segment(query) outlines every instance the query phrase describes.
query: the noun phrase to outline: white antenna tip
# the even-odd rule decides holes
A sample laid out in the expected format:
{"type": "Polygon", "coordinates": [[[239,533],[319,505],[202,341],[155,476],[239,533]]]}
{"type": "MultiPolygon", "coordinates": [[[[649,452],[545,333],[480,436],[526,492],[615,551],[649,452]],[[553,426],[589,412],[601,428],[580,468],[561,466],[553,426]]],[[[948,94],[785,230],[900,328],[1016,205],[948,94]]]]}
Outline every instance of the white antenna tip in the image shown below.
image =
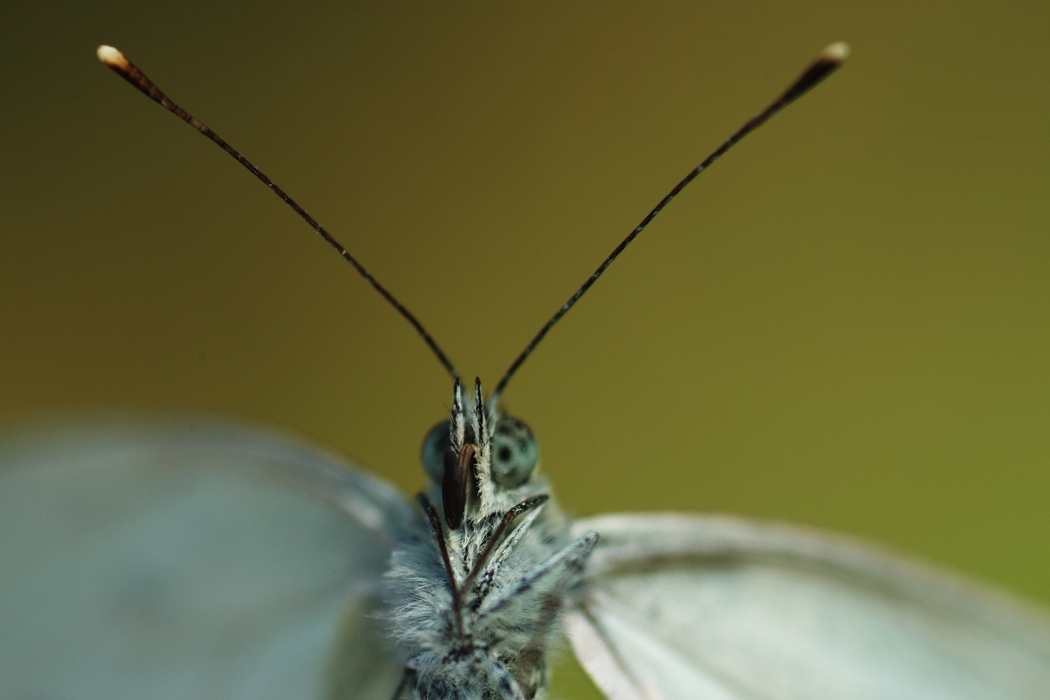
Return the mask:
{"type": "Polygon", "coordinates": [[[128,69],[129,63],[125,56],[117,48],[107,45],[101,45],[96,49],[96,54],[99,60],[105,65],[112,68],[128,69]]]}
{"type": "Polygon", "coordinates": [[[827,46],[823,51],[821,55],[821,59],[832,61],[838,63],[842,63],[849,58],[851,51],[849,45],[844,42],[836,42],[827,46]]]}

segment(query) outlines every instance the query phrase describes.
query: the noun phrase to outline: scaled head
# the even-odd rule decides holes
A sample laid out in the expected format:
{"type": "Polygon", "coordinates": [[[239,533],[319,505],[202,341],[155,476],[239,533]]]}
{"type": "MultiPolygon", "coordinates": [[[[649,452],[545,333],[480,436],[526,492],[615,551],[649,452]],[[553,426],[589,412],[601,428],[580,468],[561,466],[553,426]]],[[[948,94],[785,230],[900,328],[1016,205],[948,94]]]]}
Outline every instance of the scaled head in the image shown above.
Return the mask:
{"type": "Polygon", "coordinates": [[[464,515],[485,515],[505,509],[526,495],[517,491],[533,479],[539,460],[538,443],[530,428],[521,420],[507,416],[501,416],[491,401],[487,406],[481,397],[480,381],[476,381],[473,401],[465,401],[461,384],[456,381],[450,418],[435,425],[424,439],[421,456],[424,468],[433,486],[439,488],[446,522],[453,529],[458,528],[464,515]]]}

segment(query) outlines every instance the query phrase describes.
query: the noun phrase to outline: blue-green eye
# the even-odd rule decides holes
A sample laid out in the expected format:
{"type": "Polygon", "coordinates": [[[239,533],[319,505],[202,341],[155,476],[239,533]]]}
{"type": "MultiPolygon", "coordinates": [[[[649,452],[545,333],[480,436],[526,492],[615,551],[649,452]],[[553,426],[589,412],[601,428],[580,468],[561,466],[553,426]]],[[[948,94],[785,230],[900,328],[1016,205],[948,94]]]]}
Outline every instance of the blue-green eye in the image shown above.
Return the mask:
{"type": "Polygon", "coordinates": [[[538,444],[530,428],[523,422],[515,418],[503,417],[498,420],[492,441],[491,460],[491,470],[494,481],[503,488],[516,488],[529,480],[538,462],[539,452],[538,444]]]}
{"type": "Polygon", "coordinates": [[[428,433],[423,442],[421,456],[425,472],[433,483],[440,485],[443,480],[445,454],[451,450],[450,427],[450,422],[445,420],[434,426],[428,433]]]}

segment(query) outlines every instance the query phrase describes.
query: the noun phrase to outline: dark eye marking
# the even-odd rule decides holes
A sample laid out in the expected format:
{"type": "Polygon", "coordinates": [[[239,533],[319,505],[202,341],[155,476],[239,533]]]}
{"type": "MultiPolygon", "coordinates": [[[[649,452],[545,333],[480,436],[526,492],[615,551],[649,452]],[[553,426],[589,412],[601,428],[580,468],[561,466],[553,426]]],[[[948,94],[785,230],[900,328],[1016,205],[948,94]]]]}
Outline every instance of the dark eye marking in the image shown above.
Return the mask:
{"type": "Polygon", "coordinates": [[[536,466],[539,454],[536,439],[527,425],[518,419],[506,416],[498,419],[494,433],[494,451],[492,463],[492,477],[499,486],[505,488],[516,488],[527,482],[531,478],[536,466]]]}

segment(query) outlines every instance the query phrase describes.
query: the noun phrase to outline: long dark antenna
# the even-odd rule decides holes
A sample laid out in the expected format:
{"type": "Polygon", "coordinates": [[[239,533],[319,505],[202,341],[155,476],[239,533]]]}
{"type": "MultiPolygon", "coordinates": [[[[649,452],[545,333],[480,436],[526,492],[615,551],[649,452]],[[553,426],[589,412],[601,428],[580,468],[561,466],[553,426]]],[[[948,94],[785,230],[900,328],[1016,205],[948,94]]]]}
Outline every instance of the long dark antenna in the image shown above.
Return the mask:
{"type": "Polygon", "coordinates": [[[781,96],[743,126],[705,159],[671,190],[612,252],[598,268],[547,322],[508,368],[496,387],[490,403],[495,405],[510,379],[551,329],[572,307],[625,249],[665,207],[678,194],[699,175],[745,136],[756,129],[785,107],[814,87],[843,64],[850,54],[849,46],[841,41],[827,46],[820,55],[781,96]]]}
{"type": "Polygon", "coordinates": [[[175,103],[117,49],[107,45],[100,45],[97,50],[98,59],[150,98],[189,124],[223,149],[270,189],[291,208],[345,259],[388,302],[409,322],[454,380],[460,379],[458,373],[451,362],[419,320],[384,287],[329,233],[297,203],[269,178],[211,129],[175,103]]]}

